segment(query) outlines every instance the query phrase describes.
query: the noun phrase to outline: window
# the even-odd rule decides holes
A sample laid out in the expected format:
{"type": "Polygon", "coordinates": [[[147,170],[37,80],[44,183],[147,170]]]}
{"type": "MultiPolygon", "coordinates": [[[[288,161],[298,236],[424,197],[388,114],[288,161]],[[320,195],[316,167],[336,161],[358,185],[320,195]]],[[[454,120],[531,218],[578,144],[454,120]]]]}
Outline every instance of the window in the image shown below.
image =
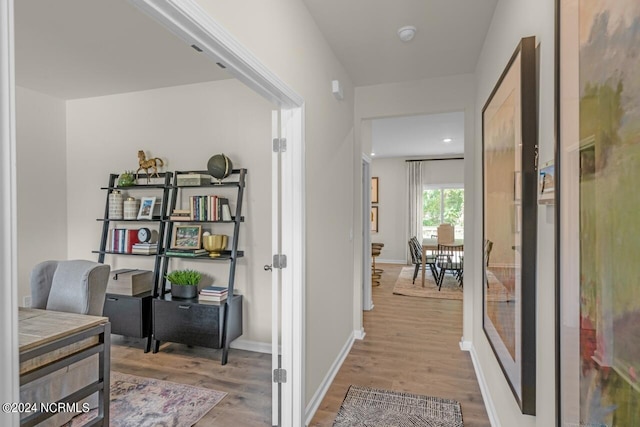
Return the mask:
{"type": "Polygon", "coordinates": [[[464,189],[460,188],[445,187],[443,188],[429,188],[424,190],[423,195],[423,238],[435,238],[437,234],[437,226],[443,223],[448,223],[455,226],[455,239],[463,239],[464,233],[464,189]]]}

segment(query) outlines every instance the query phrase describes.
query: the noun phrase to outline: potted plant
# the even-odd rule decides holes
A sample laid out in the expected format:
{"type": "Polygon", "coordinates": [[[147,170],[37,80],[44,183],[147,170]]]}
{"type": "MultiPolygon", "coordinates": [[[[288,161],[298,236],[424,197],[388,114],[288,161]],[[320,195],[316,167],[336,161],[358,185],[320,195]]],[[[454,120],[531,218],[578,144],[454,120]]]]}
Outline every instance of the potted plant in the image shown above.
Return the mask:
{"type": "Polygon", "coordinates": [[[182,270],[175,270],[165,276],[167,280],[171,283],[171,293],[173,297],[184,298],[196,298],[198,291],[198,285],[201,279],[201,273],[194,270],[186,269],[182,270]]]}

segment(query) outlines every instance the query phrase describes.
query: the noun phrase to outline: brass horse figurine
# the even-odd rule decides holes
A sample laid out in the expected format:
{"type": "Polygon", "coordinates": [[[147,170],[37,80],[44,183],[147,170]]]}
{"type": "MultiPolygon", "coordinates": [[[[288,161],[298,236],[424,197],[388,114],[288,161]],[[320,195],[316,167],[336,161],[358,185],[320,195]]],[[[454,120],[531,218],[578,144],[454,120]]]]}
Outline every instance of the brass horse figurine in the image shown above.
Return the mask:
{"type": "Polygon", "coordinates": [[[144,169],[147,175],[147,183],[149,183],[150,176],[153,176],[159,177],[157,166],[164,166],[164,162],[160,158],[156,158],[146,159],[146,156],[143,150],[138,150],[139,167],[136,172],[136,179],[138,179],[138,172],[143,169],[144,169]],[[150,175],[149,172],[150,167],[151,169],[152,167],[154,172],[150,175]]]}

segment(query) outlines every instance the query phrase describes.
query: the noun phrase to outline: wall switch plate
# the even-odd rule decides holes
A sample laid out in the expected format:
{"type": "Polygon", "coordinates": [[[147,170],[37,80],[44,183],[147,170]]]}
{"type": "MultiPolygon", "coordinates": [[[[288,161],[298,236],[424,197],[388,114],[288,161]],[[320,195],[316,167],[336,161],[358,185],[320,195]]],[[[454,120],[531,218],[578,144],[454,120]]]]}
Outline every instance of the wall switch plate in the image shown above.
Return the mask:
{"type": "Polygon", "coordinates": [[[31,301],[31,296],[24,296],[23,299],[23,307],[27,308],[31,307],[32,299],[31,301]]]}

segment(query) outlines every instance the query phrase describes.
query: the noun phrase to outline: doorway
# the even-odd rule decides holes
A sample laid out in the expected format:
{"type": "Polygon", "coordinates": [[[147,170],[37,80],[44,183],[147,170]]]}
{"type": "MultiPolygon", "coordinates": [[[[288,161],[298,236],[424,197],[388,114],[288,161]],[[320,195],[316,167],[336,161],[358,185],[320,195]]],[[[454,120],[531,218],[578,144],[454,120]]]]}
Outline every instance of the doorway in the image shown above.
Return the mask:
{"type": "MultiPolygon", "coordinates": [[[[282,224],[279,251],[272,255],[287,255],[287,264],[273,273],[275,287],[281,288],[282,302],[278,313],[281,318],[282,356],[279,368],[287,371],[288,382],[282,384],[282,408],[280,425],[301,425],[303,410],[303,363],[302,332],[304,328],[304,287],[303,264],[304,257],[303,200],[303,138],[303,99],[276,77],[195,4],[183,1],[178,5],[141,0],[132,2],[144,12],[161,23],[190,46],[194,45],[213,61],[281,110],[280,134],[288,149],[277,152],[279,166],[274,177],[273,192],[279,190],[278,216],[282,224]]],[[[3,298],[3,314],[9,318],[4,324],[8,342],[16,343],[17,263],[15,257],[17,234],[15,195],[15,116],[15,101],[13,63],[13,27],[9,24],[13,11],[13,0],[3,0],[0,4],[0,38],[2,45],[0,77],[3,108],[0,112],[2,125],[3,171],[8,175],[2,185],[3,208],[2,229],[7,232],[7,241],[3,233],[3,241],[8,243],[7,250],[2,252],[3,273],[12,285],[7,298],[3,298]]],[[[3,378],[14,378],[6,401],[18,401],[16,346],[12,346],[12,353],[1,358],[3,378]]],[[[274,152],[271,141],[267,140],[269,151],[274,152]]],[[[272,264],[271,256],[261,262],[272,264]]]]}

